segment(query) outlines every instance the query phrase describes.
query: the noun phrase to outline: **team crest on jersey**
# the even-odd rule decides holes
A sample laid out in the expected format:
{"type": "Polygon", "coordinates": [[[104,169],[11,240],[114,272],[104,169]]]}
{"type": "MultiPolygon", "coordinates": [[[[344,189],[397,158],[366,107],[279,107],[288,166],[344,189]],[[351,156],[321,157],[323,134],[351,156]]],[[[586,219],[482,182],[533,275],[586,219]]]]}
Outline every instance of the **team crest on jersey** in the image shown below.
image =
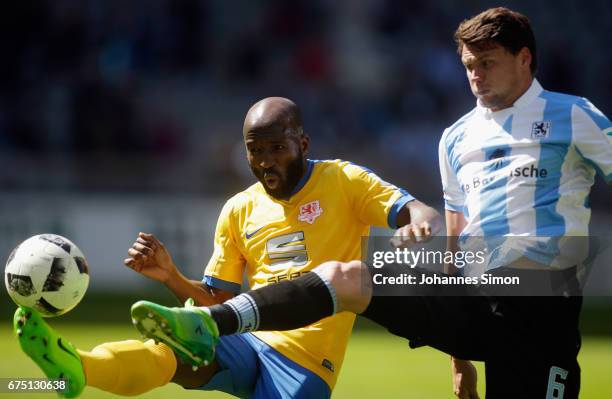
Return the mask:
{"type": "Polygon", "coordinates": [[[310,224],[313,224],[316,218],[320,216],[323,212],[323,210],[320,206],[319,200],[316,200],[300,206],[298,218],[299,222],[300,221],[306,222],[310,224]]]}
{"type": "Polygon", "coordinates": [[[537,122],[534,122],[532,126],[531,138],[538,139],[548,138],[549,136],[551,126],[551,122],[549,121],[541,121],[537,122]]]}

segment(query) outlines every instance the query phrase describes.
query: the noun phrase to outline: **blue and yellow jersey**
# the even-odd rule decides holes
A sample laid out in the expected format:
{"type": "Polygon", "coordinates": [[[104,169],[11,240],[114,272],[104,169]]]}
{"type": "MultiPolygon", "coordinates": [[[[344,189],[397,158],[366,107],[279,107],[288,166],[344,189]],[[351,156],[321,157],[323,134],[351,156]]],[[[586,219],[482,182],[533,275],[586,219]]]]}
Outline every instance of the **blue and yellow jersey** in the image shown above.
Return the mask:
{"type": "MultiPolygon", "coordinates": [[[[368,235],[370,226],[389,226],[395,229],[397,213],[406,203],[414,199],[410,194],[382,180],[369,170],[342,160],[317,161],[309,160],[307,172],[297,186],[289,200],[280,200],[270,197],[259,182],[228,200],[220,215],[216,229],[213,255],[205,270],[204,282],[213,287],[239,293],[244,273],[252,289],[298,277],[324,262],[332,260],[347,261],[361,258],[361,237],[368,235]]],[[[351,313],[342,312],[301,329],[277,332],[255,332],[256,336],[287,357],[323,378],[332,389],[336,383],[355,316],[351,313]]]]}

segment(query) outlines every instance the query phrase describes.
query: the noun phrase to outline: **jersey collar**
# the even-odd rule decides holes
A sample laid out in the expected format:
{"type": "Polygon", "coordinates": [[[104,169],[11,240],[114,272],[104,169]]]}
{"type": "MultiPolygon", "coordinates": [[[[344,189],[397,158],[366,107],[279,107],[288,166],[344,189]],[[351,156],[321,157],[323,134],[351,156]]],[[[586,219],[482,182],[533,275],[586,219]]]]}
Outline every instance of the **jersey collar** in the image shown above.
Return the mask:
{"type": "Polygon", "coordinates": [[[292,197],[300,191],[305,185],[308,181],[312,173],[312,172],[315,162],[309,159],[307,159],[306,171],[290,195],[292,197]]]}
{"type": "Polygon", "coordinates": [[[534,78],[528,90],[520,97],[516,100],[513,106],[516,108],[522,108],[528,105],[542,93],[543,89],[539,82],[534,78]]]}

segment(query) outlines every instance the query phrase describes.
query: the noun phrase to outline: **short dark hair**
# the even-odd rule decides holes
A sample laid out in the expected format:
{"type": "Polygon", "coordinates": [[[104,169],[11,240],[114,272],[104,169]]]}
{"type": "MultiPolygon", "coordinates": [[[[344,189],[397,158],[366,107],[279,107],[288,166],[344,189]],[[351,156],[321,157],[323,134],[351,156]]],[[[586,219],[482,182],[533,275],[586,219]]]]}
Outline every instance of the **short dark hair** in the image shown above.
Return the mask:
{"type": "Polygon", "coordinates": [[[525,46],[530,50],[532,58],[530,68],[533,75],[537,69],[536,45],[535,38],[528,18],[524,15],[518,12],[502,7],[498,7],[489,9],[469,19],[464,20],[459,26],[454,34],[454,38],[457,44],[458,53],[461,54],[464,46],[466,45],[478,48],[485,49],[495,44],[499,44],[511,53],[515,55],[525,46]]]}

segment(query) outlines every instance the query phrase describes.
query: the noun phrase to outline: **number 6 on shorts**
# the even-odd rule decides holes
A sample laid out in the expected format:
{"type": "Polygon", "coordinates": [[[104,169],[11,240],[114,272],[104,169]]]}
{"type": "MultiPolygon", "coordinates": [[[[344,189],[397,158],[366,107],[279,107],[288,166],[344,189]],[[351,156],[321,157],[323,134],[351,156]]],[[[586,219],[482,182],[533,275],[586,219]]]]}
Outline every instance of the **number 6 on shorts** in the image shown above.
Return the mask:
{"type": "Polygon", "coordinates": [[[552,366],[549,373],[548,385],[546,399],[563,399],[565,387],[562,382],[556,380],[558,376],[560,380],[566,380],[568,373],[568,371],[560,367],[552,366]]]}

